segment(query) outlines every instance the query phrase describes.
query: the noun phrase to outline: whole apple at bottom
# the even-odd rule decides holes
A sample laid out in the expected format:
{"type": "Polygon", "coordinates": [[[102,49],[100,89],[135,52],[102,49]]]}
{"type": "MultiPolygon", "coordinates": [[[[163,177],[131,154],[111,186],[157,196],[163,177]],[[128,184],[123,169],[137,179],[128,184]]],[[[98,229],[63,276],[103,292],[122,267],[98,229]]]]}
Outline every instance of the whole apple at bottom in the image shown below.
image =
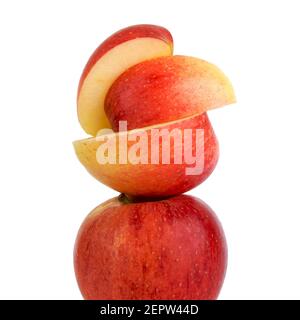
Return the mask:
{"type": "Polygon", "coordinates": [[[198,199],[187,195],[182,195],[163,200],[139,202],[135,202],[122,195],[104,203],[93,210],[83,223],[78,233],[74,254],[74,263],[77,280],[84,299],[216,299],[221,288],[226,271],[227,259],[227,249],[225,237],[221,226],[215,214],[205,203],[198,199]]]}

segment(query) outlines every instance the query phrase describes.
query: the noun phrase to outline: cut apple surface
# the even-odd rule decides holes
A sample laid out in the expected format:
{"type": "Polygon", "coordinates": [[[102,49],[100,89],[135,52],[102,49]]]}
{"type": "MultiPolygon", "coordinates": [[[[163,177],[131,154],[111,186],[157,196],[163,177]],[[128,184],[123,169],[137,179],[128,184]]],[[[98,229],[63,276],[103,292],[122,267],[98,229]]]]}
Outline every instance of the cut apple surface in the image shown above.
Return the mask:
{"type": "MultiPolygon", "coordinates": [[[[206,113],[207,111],[235,102],[234,90],[228,78],[218,67],[204,60],[186,56],[173,56],[173,42],[171,34],[164,28],[152,25],[135,25],[119,31],[103,42],[92,55],[83,71],[79,84],[77,101],[79,122],[86,132],[94,137],[74,142],[75,151],[80,161],[95,178],[117,191],[138,197],[162,197],[175,195],[188,191],[202,182],[211,174],[217,162],[219,153],[217,140],[206,113]],[[169,156],[169,163],[160,158],[158,163],[153,161],[149,143],[152,138],[152,130],[157,128],[170,130],[177,129],[182,138],[187,131],[192,130],[192,146],[187,146],[187,152],[194,155],[195,163],[183,159],[180,163],[175,155],[178,146],[171,137],[169,156]],[[142,149],[135,139],[143,131],[149,144],[146,149],[142,149]],[[115,143],[114,162],[102,152],[104,148],[115,143]],[[203,155],[203,170],[197,174],[186,174],[200,160],[203,155]],[[201,143],[203,148],[202,155],[196,154],[196,146],[200,138],[195,132],[202,129],[204,136],[201,143]],[[119,127],[121,121],[126,121],[126,129],[119,127]],[[135,150],[135,161],[131,161],[132,150],[135,150]],[[113,129],[104,135],[101,129],[113,129]]],[[[160,155],[163,151],[163,141],[159,140],[156,144],[160,155]]],[[[186,148],[184,140],[181,145],[186,148]]]]}
{"type": "Polygon", "coordinates": [[[218,142],[206,113],[200,115],[167,123],[160,126],[153,126],[146,128],[124,132],[112,133],[74,142],[75,151],[80,161],[90,174],[106,185],[122,193],[139,197],[164,197],[179,194],[188,191],[206,179],[211,173],[215,167],[217,162],[219,153],[218,146],[218,142]],[[158,162],[153,161],[153,146],[151,142],[154,135],[154,129],[158,129],[160,134],[164,128],[171,132],[175,132],[174,136],[170,137],[169,159],[165,164],[162,156],[165,151],[161,138],[156,145],[159,149],[159,158],[158,162]],[[176,149],[178,152],[178,145],[175,138],[176,134],[183,138],[185,129],[191,130],[192,134],[190,144],[184,143],[185,153],[195,157],[195,163],[191,163],[184,157],[181,158],[181,163],[176,160],[176,149]],[[202,168],[198,174],[187,174],[187,168],[192,169],[201,164],[197,162],[201,158],[203,159],[202,168]],[[110,159],[108,153],[102,153],[104,144],[117,147],[112,147],[113,153],[110,159]],[[148,138],[146,148],[140,148],[134,149],[138,142],[148,138]],[[203,135],[198,136],[196,128],[202,130],[203,135]],[[196,148],[201,150],[198,155],[196,148]],[[139,138],[141,133],[143,133],[143,138],[139,138]],[[124,152],[126,153],[124,162],[124,152]],[[138,139],[134,139],[137,135],[138,139]]]}
{"type": "Polygon", "coordinates": [[[130,67],[143,61],[159,57],[172,55],[173,49],[173,42],[172,37],[168,30],[162,27],[151,25],[136,25],[120,30],[101,44],[92,55],[83,71],[79,84],[77,102],[78,117],[81,125],[88,134],[95,136],[100,129],[105,128],[110,128],[111,126],[104,112],[104,103],[106,95],[110,87],[119,76],[130,67]]]}
{"type": "Polygon", "coordinates": [[[105,103],[105,112],[114,130],[118,132],[118,127],[119,121],[127,120],[128,124],[128,129],[133,129],[167,122],[184,118],[205,112],[209,110],[235,102],[235,97],[232,85],[229,80],[221,70],[214,65],[203,60],[191,57],[181,56],[170,56],[168,57],[162,57],[142,62],[125,71],[112,85],[107,95],[105,103]]]}

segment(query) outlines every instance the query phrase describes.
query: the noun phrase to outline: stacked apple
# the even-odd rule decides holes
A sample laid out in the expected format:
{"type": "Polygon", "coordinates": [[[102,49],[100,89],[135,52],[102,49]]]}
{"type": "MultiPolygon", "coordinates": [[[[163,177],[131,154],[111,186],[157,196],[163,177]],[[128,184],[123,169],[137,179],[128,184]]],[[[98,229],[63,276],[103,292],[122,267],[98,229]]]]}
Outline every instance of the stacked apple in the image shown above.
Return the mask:
{"type": "MultiPolygon", "coordinates": [[[[225,273],[227,260],[226,242],[221,226],[212,210],[199,199],[181,194],[193,188],[205,180],[215,168],[219,156],[218,142],[206,112],[211,109],[235,102],[234,92],[231,83],[221,70],[206,61],[191,57],[173,55],[173,42],[171,34],[164,28],[152,25],[137,25],[120,30],[102,43],[92,55],[83,71],[78,90],[78,117],[82,128],[93,137],[74,142],[75,151],[80,161],[95,178],[110,187],[122,193],[119,197],[108,201],[93,210],[83,223],[78,234],[74,254],[75,272],[81,292],[86,299],[215,299],[220,291],[225,273]],[[134,141],[125,137],[137,135],[142,132],[150,139],[153,129],[175,129],[183,136],[185,129],[192,130],[192,143],[188,151],[193,155],[199,138],[194,132],[198,129],[203,131],[202,147],[203,169],[199,174],[187,175],[186,170],[191,164],[184,160],[178,163],[174,159],[175,141],[170,142],[170,160],[168,164],[151,161],[150,145],[145,149],[139,149],[139,158],[148,161],[120,161],[122,149],[115,148],[115,162],[99,161],[99,150],[104,144],[115,143],[128,153],[134,141]],[[127,132],[119,125],[125,121],[127,132]]],[[[162,150],[162,142],[158,139],[158,150],[162,150]]]]}

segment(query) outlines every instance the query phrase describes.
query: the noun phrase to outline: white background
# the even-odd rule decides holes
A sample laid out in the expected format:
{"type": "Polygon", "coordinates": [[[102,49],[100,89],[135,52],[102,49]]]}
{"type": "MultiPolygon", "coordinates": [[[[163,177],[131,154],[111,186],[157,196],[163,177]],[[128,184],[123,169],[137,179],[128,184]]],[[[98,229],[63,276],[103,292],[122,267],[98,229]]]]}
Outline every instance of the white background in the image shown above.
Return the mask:
{"type": "Polygon", "coordinates": [[[98,44],[113,32],[132,24],[147,23],[163,25],[172,32],[175,42],[175,53],[196,56],[217,64],[232,79],[239,103],[208,113],[219,140],[221,148],[220,160],[214,173],[205,183],[190,192],[207,202],[217,213],[225,229],[229,248],[229,262],[227,275],[220,299],[257,299],[300,298],[300,170],[300,92],[299,1],[154,1],[29,1],[10,1],[0,3],[0,136],[1,141],[0,180],[0,299],[81,299],[74,275],[72,258],[74,241],[80,224],[92,208],[118,193],[102,185],[87,174],[76,158],[71,141],[86,137],[77,120],[76,109],[76,90],[81,71],[89,56],[98,44]]]}

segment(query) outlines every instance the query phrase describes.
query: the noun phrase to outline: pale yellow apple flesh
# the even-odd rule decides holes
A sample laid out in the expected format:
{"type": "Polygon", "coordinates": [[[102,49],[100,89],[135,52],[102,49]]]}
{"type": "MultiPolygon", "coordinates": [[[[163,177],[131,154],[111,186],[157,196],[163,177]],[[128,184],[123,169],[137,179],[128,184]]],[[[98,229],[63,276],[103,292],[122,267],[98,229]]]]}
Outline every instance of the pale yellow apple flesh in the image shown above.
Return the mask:
{"type": "Polygon", "coordinates": [[[137,38],[126,42],[117,46],[110,50],[104,55],[98,61],[93,67],[83,82],[78,98],[78,117],[84,130],[91,135],[95,136],[100,129],[105,128],[112,128],[104,112],[104,103],[107,92],[115,80],[126,70],[132,66],[143,61],[159,57],[172,55],[172,46],[161,40],[153,38],[137,38]]]}
{"type": "MultiPolygon", "coordinates": [[[[74,142],[75,151],[79,160],[91,175],[101,182],[114,189],[120,192],[135,196],[152,197],[158,197],[169,196],[182,193],[191,189],[206,179],[213,170],[218,160],[218,142],[206,113],[203,114],[159,125],[128,131],[117,132],[77,141],[74,142]],[[184,161],[180,164],[175,164],[174,157],[174,150],[175,146],[174,141],[171,142],[170,149],[170,164],[164,164],[160,161],[159,163],[155,164],[151,162],[151,136],[153,128],[166,129],[170,132],[175,128],[183,135],[185,129],[193,130],[192,143],[190,146],[190,153],[194,154],[196,143],[203,145],[204,168],[202,173],[198,175],[186,175],[186,169],[191,166],[184,161]],[[133,163],[129,161],[120,163],[120,159],[119,146],[127,145],[127,155],[129,155],[131,149],[135,142],[129,138],[142,131],[145,133],[149,142],[146,146],[146,150],[140,149],[140,158],[146,157],[148,163],[133,163]],[[115,163],[102,162],[103,158],[99,158],[99,148],[107,142],[116,145],[114,160],[116,159],[115,163]],[[195,134],[197,128],[203,130],[204,141],[199,141],[195,134]],[[128,139],[123,140],[125,135],[128,135],[128,139]]],[[[159,147],[159,153],[162,154],[162,144],[160,140],[159,147]]]]}

